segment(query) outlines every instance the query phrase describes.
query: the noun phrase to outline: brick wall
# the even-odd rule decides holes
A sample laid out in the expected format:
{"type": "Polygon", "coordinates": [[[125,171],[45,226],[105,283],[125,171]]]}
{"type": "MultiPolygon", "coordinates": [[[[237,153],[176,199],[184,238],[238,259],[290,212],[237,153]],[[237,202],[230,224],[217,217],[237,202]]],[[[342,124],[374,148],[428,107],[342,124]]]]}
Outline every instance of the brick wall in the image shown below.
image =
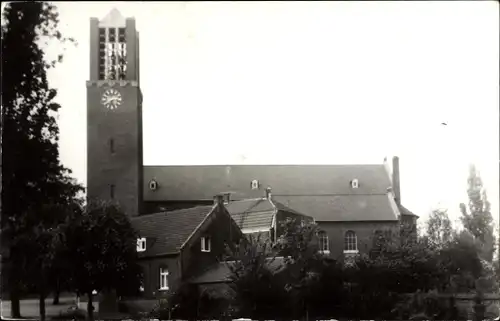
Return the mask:
{"type": "Polygon", "coordinates": [[[142,173],[142,134],[140,128],[140,108],[139,104],[140,94],[140,89],[129,84],[122,85],[116,84],[113,88],[121,92],[123,104],[115,110],[108,110],[101,103],[101,95],[109,87],[105,85],[92,84],[87,86],[87,100],[88,104],[87,125],[87,194],[88,199],[98,198],[111,201],[111,189],[110,185],[114,185],[114,198],[128,215],[134,216],[140,212],[141,203],[142,173]],[[109,147],[113,139],[113,150],[109,147]]]}
{"type": "Polygon", "coordinates": [[[356,234],[359,253],[368,253],[373,245],[373,235],[376,230],[390,230],[396,234],[399,229],[399,221],[393,222],[317,222],[320,229],[328,235],[329,246],[330,252],[329,257],[335,259],[343,257],[344,243],[344,237],[346,232],[350,230],[354,231],[356,234]]]}

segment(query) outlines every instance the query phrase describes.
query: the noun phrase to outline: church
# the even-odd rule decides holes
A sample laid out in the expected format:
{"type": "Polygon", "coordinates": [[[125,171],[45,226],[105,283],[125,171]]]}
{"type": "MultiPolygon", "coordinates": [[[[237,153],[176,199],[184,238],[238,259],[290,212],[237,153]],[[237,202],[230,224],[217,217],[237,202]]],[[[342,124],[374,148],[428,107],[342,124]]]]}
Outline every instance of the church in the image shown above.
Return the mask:
{"type": "Polygon", "coordinates": [[[171,289],[172,285],[200,273],[191,269],[195,266],[209,266],[217,263],[211,255],[216,255],[223,243],[250,233],[268,233],[277,237],[277,220],[292,216],[313,220],[321,227],[320,248],[324,254],[335,258],[367,251],[371,248],[373,234],[384,229],[398,230],[402,222],[415,227],[418,217],[401,204],[399,158],[381,160],[380,164],[328,165],[233,165],[175,166],[147,166],[143,165],[142,104],[143,98],[140,83],[139,33],[136,29],[135,19],[124,17],[114,8],[104,19],[90,18],[90,74],[87,84],[87,198],[116,201],[129,216],[141,234],[137,249],[148,270],[143,290],[148,296],[157,297],[159,292],[171,289]]]}

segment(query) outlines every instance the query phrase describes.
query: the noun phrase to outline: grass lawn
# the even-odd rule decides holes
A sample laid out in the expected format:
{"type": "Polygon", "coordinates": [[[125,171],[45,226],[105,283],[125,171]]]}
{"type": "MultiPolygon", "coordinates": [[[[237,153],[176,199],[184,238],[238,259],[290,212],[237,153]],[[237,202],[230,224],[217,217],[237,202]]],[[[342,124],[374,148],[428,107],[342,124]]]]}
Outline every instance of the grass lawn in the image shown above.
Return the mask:
{"type": "MultiPolygon", "coordinates": [[[[70,307],[75,305],[75,296],[70,294],[60,295],[60,301],[58,305],[52,305],[53,298],[47,298],[45,301],[47,319],[57,316],[62,312],[66,312],[70,307]]],[[[31,319],[39,319],[39,299],[23,299],[20,304],[21,306],[21,317],[31,319]]],[[[1,305],[1,317],[11,318],[11,302],[8,300],[2,300],[1,305]]],[[[100,316],[106,319],[122,319],[128,316],[121,313],[112,313],[114,314],[100,316]]],[[[79,307],[82,309],[87,310],[87,303],[85,299],[81,297],[79,307]]],[[[98,304],[94,303],[95,320],[99,319],[99,312],[98,304]]]]}
{"type": "MultiPolygon", "coordinates": [[[[49,317],[59,315],[60,311],[67,311],[69,307],[75,304],[75,297],[61,297],[59,305],[52,305],[52,298],[47,299],[45,300],[46,310],[46,316],[49,317]]],[[[28,318],[34,318],[38,319],[39,315],[39,299],[25,299],[21,301],[21,316],[28,318]]],[[[1,305],[1,315],[10,319],[11,315],[11,302],[6,300],[2,300],[1,305]]]]}

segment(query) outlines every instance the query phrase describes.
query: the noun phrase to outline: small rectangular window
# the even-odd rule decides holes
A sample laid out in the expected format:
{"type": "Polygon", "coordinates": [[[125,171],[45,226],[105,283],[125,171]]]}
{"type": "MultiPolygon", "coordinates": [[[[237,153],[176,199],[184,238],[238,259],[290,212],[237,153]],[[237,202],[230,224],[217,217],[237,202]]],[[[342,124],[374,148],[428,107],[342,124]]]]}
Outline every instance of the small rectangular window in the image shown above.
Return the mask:
{"type": "Polygon", "coordinates": [[[139,238],[137,241],[137,252],[144,252],[146,249],[146,238],[139,238]]]}
{"type": "Polygon", "coordinates": [[[111,184],[113,185],[110,185],[110,198],[113,199],[115,198],[115,185],[111,184]]]}
{"type": "Polygon", "coordinates": [[[211,250],[211,241],[210,237],[201,237],[201,251],[204,252],[210,252],[211,250]]]}
{"type": "Polygon", "coordinates": [[[109,31],[109,42],[116,42],[116,29],[114,28],[110,28],[109,31]]]}
{"type": "Polygon", "coordinates": [[[115,153],[114,140],[115,139],[110,139],[109,142],[110,153],[113,154],[115,153]]]}

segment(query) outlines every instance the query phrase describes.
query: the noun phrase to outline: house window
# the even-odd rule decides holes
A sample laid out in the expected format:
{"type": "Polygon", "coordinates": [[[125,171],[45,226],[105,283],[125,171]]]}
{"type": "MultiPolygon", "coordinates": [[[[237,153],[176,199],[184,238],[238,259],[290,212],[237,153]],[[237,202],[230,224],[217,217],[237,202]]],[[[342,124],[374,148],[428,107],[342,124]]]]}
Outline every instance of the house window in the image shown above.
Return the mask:
{"type": "Polygon", "coordinates": [[[344,252],[347,253],[354,253],[358,251],[357,246],[357,239],[356,234],[352,231],[347,231],[345,235],[345,241],[344,252]]]}
{"type": "Polygon", "coordinates": [[[168,277],[169,273],[167,268],[165,267],[160,267],[160,286],[159,290],[167,290],[169,289],[168,284],[168,277]]]}
{"type": "Polygon", "coordinates": [[[320,232],[319,235],[319,250],[321,253],[328,254],[330,253],[329,248],[329,242],[328,235],[324,232],[320,232]]]}
{"type": "Polygon", "coordinates": [[[137,252],[144,252],[146,249],[146,238],[139,238],[137,241],[137,252]]]}
{"type": "Polygon", "coordinates": [[[201,251],[204,252],[210,252],[211,250],[211,241],[210,237],[201,237],[201,251]]]}

